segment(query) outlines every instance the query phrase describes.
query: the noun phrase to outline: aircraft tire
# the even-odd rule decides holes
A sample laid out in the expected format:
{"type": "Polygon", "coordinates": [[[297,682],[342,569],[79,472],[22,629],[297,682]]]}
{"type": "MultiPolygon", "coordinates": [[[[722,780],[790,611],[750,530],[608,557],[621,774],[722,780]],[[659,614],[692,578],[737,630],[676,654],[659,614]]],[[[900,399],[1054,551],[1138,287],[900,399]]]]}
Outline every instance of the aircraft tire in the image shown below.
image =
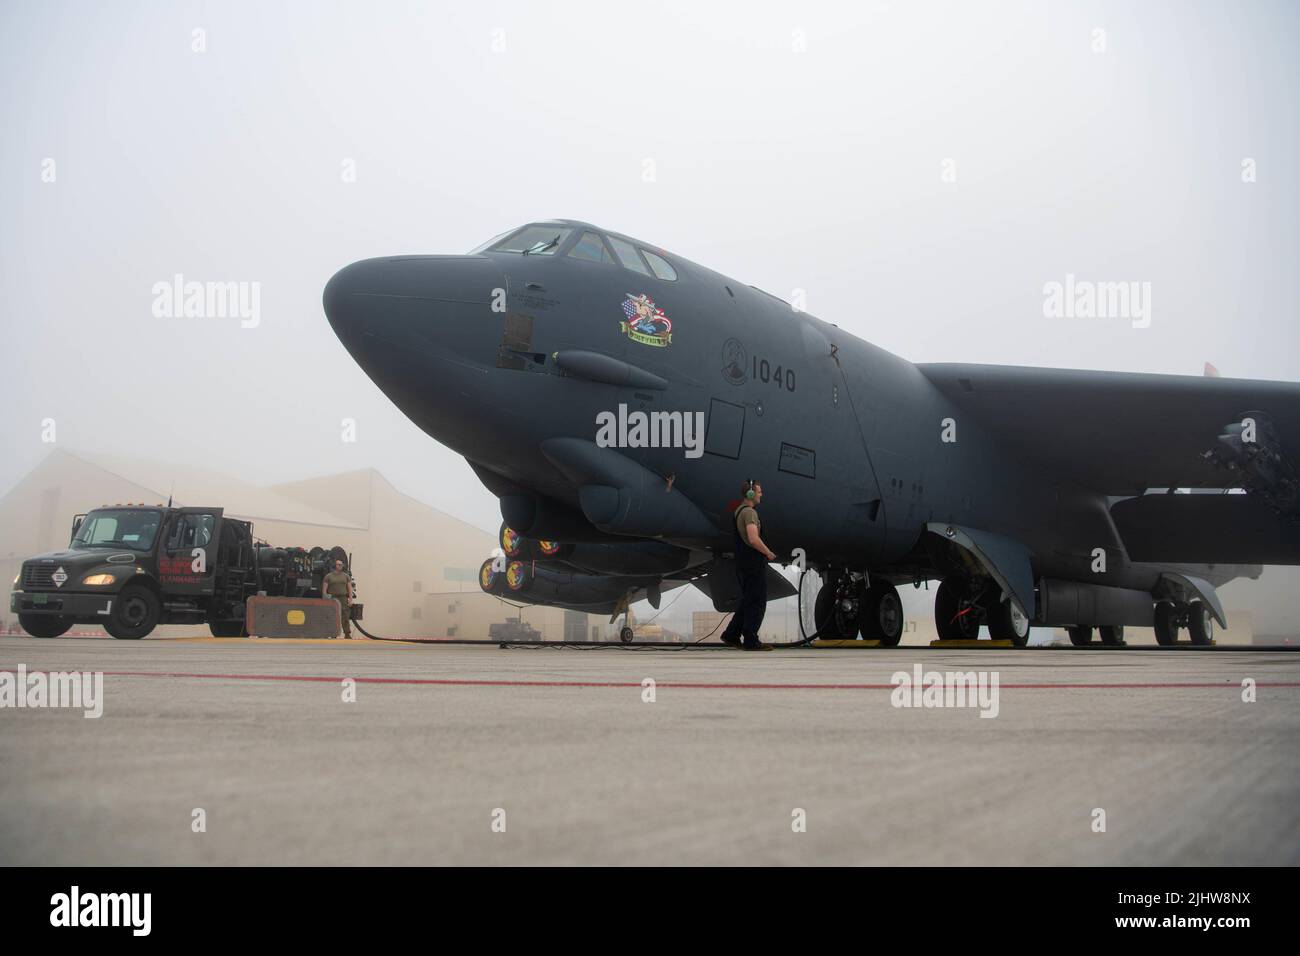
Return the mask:
{"type": "Polygon", "coordinates": [[[1162,646],[1171,646],[1176,644],[1178,640],[1178,611],[1175,605],[1169,602],[1156,603],[1154,615],[1154,630],[1157,643],[1162,646]]]}
{"type": "Polygon", "coordinates": [[[1086,646],[1092,643],[1092,628],[1087,626],[1071,626],[1066,629],[1072,645],[1077,646],[1086,646]]]}
{"type": "Polygon", "coordinates": [[[883,580],[877,582],[870,587],[861,603],[858,623],[863,639],[879,641],[881,646],[896,647],[901,640],[905,619],[901,598],[893,584],[883,580]]]}
{"type": "Polygon", "coordinates": [[[991,600],[986,608],[990,637],[995,640],[1010,640],[1015,647],[1025,647],[1029,643],[1030,625],[1028,618],[1024,616],[1009,598],[1005,600],[991,600]]]}
{"type": "Polygon", "coordinates": [[[856,613],[848,613],[839,606],[839,600],[842,596],[841,578],[831,577],[822,587],[818,594],[814,608],[814,620],[818,638],[828,640],[856,640],[864,594],[859,592],[856,613]]]}
{"type": "Polygon", "coordinates": [[[1204,602],[1196,601],[1189,606],[1188,613],[1188,628],[1191,644],[1199,646],[1207,646],[1212,644],[1214,625],[1209,609],[1204,602]]]}
{"type": "Polygon", "coordinates": [[[977,605],[964,599],[966,592],[965,584],[959,579],[945,578],[938,587],[935,599],[935,611],[936,631],[940,640],[974,640],[978,638],[980,622],[977,605]]]}
{"type": "Polygon", "coordinates": [[[1112,646],[1119,646],[1124,644],[1124,628],[1121,624],[1112,626],[1102,626],[1098,628],[1099,634],[1103,645],[1112,646]]]}

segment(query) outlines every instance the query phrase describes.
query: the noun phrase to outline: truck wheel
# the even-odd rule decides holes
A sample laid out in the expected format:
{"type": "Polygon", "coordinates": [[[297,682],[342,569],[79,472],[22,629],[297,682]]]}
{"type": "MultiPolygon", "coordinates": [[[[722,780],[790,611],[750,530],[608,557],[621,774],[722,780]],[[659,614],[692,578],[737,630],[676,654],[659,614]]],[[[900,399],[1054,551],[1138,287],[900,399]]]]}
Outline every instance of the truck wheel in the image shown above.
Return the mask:
{"type": "Polygon", "coordinates": [[[26,614],[19,614],[18,618],[21,628],[32,637],[41,638],[55,638],[67,632],[71,627],[73,622],[60,617],[54,616],[26,614]]]}
{"type": "Polygon", "coordinates": [[[139,585],[128,585],[122,589],[114,600],[112,609],[104,626],[110,635],[118,639],[131,640],[143,638],[158,625],[161,615],[161,604],[156,594],[147,588],[139,585]]]}
{"type": "Polygon", "coordinates": [[[214,638],[239,638],[248,636],[245,627],[245,622],[241,620],[232,621],[209,621],[210,632],[214,638]]]}

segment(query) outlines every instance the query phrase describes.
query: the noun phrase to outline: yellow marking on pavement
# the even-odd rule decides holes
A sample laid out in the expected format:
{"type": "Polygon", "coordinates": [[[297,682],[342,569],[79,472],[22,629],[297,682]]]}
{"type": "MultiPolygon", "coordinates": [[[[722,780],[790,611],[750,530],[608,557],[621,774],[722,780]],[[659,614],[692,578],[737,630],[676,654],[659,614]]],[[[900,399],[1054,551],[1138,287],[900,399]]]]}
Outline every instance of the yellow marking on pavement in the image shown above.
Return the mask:
{"type": "Polygon", "coordinates": [[[930,648],[981,648],[985,647],[1014,648],[1014,643],[1009,640],[980,640],[976,639],[970,640],[935,640],[930,642],[930,648]]]}
{"type": "Polygon", "coordinates": [[[392,640],[374,641],[366,639],[292,638],[224,638],[202,637],[177,637],[160,639],[173,642],[207,644],[229,646],[246,646],[250,644],[265,645],[313,645],[358,646],[400,645],[406,647],[419,646],[413,642],[392,640]]]}

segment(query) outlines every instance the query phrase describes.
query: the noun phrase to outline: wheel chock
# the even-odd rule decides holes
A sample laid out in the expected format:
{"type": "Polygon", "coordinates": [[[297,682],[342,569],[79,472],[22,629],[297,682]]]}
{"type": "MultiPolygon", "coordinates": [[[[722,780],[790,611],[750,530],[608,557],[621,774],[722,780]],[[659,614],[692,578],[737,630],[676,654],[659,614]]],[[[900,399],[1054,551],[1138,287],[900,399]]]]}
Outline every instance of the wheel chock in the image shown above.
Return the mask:
{"type": "Polygon", "coordinates": [[[881,646],[881,642],[877,640],[830,639],[829,639],[818,639],[812,641],[809,646],[816,648],[877,648],[881,646]]]}

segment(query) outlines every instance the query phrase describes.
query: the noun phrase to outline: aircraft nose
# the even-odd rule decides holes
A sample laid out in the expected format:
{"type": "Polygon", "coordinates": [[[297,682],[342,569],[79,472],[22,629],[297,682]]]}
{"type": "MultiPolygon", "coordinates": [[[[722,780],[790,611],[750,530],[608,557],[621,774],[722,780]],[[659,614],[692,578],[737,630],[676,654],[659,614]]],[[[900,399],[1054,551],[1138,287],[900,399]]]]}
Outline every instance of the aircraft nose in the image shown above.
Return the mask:
{"type": "Polygon", "coordinates": [[[341,269],[325,284],[322,307],[337,337],[359,360],[358,349],[372,351],[381,344],[387,348],[450,351],[483,361],[484,355],[469,355],[465,350],[483,345],[479,340],[488,332],[495,302],[504,301],[506,278],[489,258],[478,256],[398,256],[360,260],[341,269]]]}
{"type": "Polygon", "coordinates": [[[418,426],[452,448],[471,448],[482,429],[483,399],[488,373],[496,367],[505,322],[501,306],[506,300],[506,276],[492,259],[482,256],[405,256],[362,260],[344,267],[329,280],[323,292],[323,307],[334,333],[366,375],[418,426]]]}
{"type": "Polygon", "coordinates": [[[366,299],[373,295],[382,295],[385,259],[375,258],[354,262],[337,271],[326,284],[323,294],[323,309],[333,330],[344,344],[350,346],[352,342],[363,330],[366,312],[373,314],[374,308],[368,309],[366,299]]]}

